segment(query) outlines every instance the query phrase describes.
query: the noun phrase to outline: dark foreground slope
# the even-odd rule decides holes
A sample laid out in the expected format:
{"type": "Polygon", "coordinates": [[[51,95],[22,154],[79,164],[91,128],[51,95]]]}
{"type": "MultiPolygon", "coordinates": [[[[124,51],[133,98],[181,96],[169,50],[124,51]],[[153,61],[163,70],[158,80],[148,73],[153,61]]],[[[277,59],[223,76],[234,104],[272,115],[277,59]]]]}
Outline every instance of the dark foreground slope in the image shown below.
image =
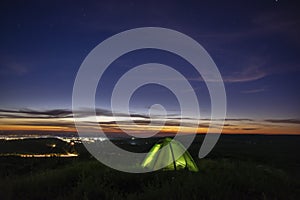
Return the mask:
{"type": "MultiPolygon", "coordinates": [[[[0,158],[0,199],[151,199],[155,198],[164,199],[299,199],[300,192],[299,175],[296,170],[299,166],[299,153],[296,148],[299,143],[299,137],[263,136],[223,136],[218,144],[208,157],[204,159],[195,159],[200,169],[199,173],[194,173],[186,171],[161,171],[143,174],[131,174],[115,171],[99,163],[88,154],[79,143],[76,147],[81,156],[74,158],[22,158],[11,156],[0,158]]],[[[203,137],[199,136],[189,150],[195,158],[203,137]]],[[[128,144],[127,148],[138,148],[138,146],[132,146],[128,144]]]]}

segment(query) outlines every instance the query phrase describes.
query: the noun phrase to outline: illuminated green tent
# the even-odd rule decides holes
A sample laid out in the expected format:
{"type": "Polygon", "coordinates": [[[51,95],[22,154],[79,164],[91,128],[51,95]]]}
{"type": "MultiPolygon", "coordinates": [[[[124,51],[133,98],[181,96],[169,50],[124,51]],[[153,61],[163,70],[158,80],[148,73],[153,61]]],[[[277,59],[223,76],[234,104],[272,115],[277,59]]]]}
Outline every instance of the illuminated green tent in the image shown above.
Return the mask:
{"type": "Polygon", "coordinates": [[[157,170],[162,168],[164,170],[176,170],[185,169],[191,171],[197,172],[198,168],[191,156],[185,148],[180,142],[173,140],[170,138],[166,138],[162,140],[161,140],[153,146],[149,153],[147,155],[142,163],[142,167],[154,170],[157,170]]]}

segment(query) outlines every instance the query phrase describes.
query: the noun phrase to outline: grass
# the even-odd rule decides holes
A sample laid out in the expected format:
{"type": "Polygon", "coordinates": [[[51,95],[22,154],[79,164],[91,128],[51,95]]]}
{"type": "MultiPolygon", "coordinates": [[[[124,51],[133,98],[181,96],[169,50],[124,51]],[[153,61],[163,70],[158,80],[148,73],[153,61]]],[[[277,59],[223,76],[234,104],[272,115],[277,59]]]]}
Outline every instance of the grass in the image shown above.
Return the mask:
{"type": "MultiPolygon", "coordinates": [[[[266,141],[261,144],[252,146],[242,145],[233,140],[221,141],[206,159],[195,159],[200,171],[196,173],[185,171],[160,171],[142,174],[131,174],[117,171],[103,165],[90,156],[81,146],[76,147],[81,150],[81,156],[76,158],[34,158],[0,157],[0,200],[13,199],[116,199],[246,199],[299,199],[300,193],[299,176],[295,173],[298,162],[297,158],[298,152],[290,153],[297,143],[294,138],[289,144],[275,143],[275,146],[269,145],[263,145],[266,141]],[[286,148],[278,154],[274,153],[281,144],[286,148]],[[263,148],[264,152],[259,153],[263,148]],[[284,156],[286,151],[288,155],[284,156]],[[287,167],[284,163],[288,163],[287,167]]],[[[190,152],[195,155],[197,151],[197,145],[190,148],[190,152]]],[[[259,139],[260,143],[265,139],[259,139]]]]}
{"type": "Polygon", "coordinates": [[[75,159],[63,164],[57,168],[49,168],[42,170],[32,171],[22,175],[10,175],[1,180],[0,185],[1,191],[0,193],[1,199],[151,199],[155,198],[164,199],[264,199],[297,199],[299,196],[299,184],[283,171],[265,166],[243,161],[234,161],[226,159],[215,160],[209,159],[203,159],[198,161],[198,165],[200,169],[199,173],[194,173],[186,171],[162,171],[143,174],[131,174],[115,171],[105,166],[94,160],[79,161],[75,159]]]}

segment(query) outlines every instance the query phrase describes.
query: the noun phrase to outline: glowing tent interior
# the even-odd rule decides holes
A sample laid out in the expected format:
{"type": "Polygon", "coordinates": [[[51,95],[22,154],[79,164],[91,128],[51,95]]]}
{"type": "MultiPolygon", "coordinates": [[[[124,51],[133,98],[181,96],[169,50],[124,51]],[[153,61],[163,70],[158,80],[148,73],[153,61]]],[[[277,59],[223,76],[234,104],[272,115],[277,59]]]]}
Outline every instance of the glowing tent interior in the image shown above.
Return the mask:
{"type": "Polygon", "coordinates": [[[147,155],[142,163],[142,167],[154,170],[162,169],[165,170],[179,170],[183,169],[196,172],[199,171],[199,170],[196,164],[189,153],[181,143],[170,138],[166,138],[162,140],[161,140],[155,144],[147,155]]]}

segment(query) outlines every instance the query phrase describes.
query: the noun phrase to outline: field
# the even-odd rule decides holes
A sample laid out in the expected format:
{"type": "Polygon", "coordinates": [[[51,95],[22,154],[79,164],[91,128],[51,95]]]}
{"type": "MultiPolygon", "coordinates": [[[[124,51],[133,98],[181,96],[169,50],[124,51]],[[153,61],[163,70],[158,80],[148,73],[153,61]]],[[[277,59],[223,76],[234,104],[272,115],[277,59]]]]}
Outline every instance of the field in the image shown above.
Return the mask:
{"type": "MultiPolygon", "coordinates": [[[[199,135],[189,149],[199,168],[199,172],[177,171],[159,171],[143,174],[129,174],[111,169],[98,162],[86,151],[82,144],[75,143],[74,147],[79,156],[75,157],[24,158],[16,156],[20,153],[63,153],[67,151],[73,151],[66,142],[53,138],[39,139],[13,140],[9,141],[0,140],[0,188],[0,199],[126,199],[256,199],[300,199],[300,176],[299,169],[300,165],[299,136],[238,135],[223,135],[214,149],[205,159],[198,159],[197,154],[204,136],[199,135]],[[55,151],[49,144],[57,144],[55,151]]],[[[135,146],[123,141],[120,145],[127,149],[148,151],[156,140],[152,139],[147,145],[141,145],[138,140],[135,146]]]]}

